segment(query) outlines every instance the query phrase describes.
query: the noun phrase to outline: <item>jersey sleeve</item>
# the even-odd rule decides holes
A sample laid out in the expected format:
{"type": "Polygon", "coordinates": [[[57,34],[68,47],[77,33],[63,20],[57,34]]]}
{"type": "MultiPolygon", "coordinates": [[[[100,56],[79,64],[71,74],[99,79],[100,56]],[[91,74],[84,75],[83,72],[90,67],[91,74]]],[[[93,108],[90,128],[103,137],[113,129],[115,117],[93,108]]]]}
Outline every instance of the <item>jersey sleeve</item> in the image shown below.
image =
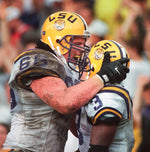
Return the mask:
{"type": "Polygon", "coordinates": [[[57,57],[53,54],[45,50],[39,49],[33,49],[26,51],[19,55],[14,62],[13,68],[11,74],[9,81],[10,86],[15,84],[17,86],[21,87],[25,89],[30,90],[30,87],[29,87],[32,81],[33,80],[41,78],[47,76],[59,77],[61,78],[65,75],[65,71],[64,67],[57,57]]]}
{"type": "Polygon", "coordinates": [[[131,108],[132,104],[128,91],[121,87],[115,86],[109,86],[105,87],[89,102],[85,107],[88,117],[93,126],[101,122],[110,123],[118,123],[122,118],[129,119],[130,119],[131,115],[131,108]]]}

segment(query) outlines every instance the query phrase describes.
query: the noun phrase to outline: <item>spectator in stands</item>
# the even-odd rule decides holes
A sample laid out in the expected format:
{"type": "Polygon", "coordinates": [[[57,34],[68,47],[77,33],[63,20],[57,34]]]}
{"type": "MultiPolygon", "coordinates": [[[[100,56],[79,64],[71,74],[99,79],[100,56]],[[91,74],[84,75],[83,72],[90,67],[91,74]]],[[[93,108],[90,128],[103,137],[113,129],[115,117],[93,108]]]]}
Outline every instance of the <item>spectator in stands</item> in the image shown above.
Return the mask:
{"type": "Polygon", "coordinates": [[[1,43],[0,52],[0,66],[3,72],[10,73],[14,59],[17,57],[20,52],[21,48],[22,50],[21,40],[21,36],[26,32],[30,30],[32,28],[28,25],[23,23],[20,19],[21,12],[20,11],[17,7],[11,6],[7,7],[5,1],[1,1],[3,2],[0,2],[0,19],[1,23],[0,30],[1,43]]]}
{"type": "Polygon", "coordinates": [[[126,89],[128,89],[132,98],[133,98],[135,94],[135,90],[137,87],[137,81],[139,76],[144,74],[146,75],[150,75],[150,65],[149,61],[145,60],[145,58],[143,56],[144,50],[142,48],[141,44],[140,39],[136,38],[132,38],[131,40],[126,41],[126,47],[129,53],[131,61],[130,59],[130,71],[127,75],[127,76],[126,80],[123,81],[123,85],[124,85],[126,89]]]}

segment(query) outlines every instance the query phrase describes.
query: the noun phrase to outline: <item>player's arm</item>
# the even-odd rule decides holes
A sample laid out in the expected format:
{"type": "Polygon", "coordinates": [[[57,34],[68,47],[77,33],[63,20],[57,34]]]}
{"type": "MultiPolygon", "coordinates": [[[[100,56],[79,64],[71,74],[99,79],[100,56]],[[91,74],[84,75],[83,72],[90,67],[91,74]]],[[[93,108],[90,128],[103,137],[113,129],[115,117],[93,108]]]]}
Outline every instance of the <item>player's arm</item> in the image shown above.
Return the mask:
{"type": "Polygon", "coordinates": [[[22,88],[31,91],[31,90],[40,98],[46,103],[51,106],[59,112],[65,114],[72,113],[77,110],[88,102],[104,85],[105,83],[113,81],[116,82],[123,80],[125,77],[127,72],[125,66],[122,65],[129,60],[124,59],[113,62],[106,62],[99,73],[91,78],[74,86],[68,88],[64,82],[62,78],[65,73],[65,71],[62,64],[58,61],[56,57],[48,52],[44,50],[38,49],[35,49],[24,52],[20,56],[16,58],[14,66],[13,71],[10,78],[9,85],[17,85],[22,88]]]}
{"type": "Polygon", "coordinates": [[[36,80],[32,81],[31,85],[30,86],[33,92],[39,97],[46,103],[55,109],[59,112],[65,114],[72,113],[74,112],[84,105],[101,89],[104,85],[102,81],[96,76],[93,76],[93,77],[89,79],[86,81],[82,82],[79,84],[68,88],[62,79],[53,77],[46,77],[36,80]]]}
{"type": "Polygon", "coordinates": [[[104,85],[102,81],[96,76],[85,82],[83,82],[78,85],[72,87],[68,87],[65,82],[64,77],[64,75],[66,75],[64,67],[55,56],[47,51],[39,49],[32,49],[25,52],[24,52],[16,58],[9,82],[9,85],[12,86],[14,85],[20,88],[30,91],[32,91],[40,98],[46,103],[51,106],[59,112],[65,114],[72,113],[88,102],[88,100],[92,98],[104,85]]]}
{"type": "Polygon", "coordinates": [[[126,68],[128,67],[123,66],[123,63],[127,62],[130,60],[124,58],[117,61],[111,62],[109,62],[105,60],[103,60],[107,62],[102,66],[100,73],[99,71],[98,74],[83,82],[74,86],[67,88],[66,84],[60,78],[50,77],[46,77],[36,80],[32,81],[31,85],[30,86],[32,90],[33,91],[46,103],[51,106],[59,112],[65,114],[67,114],[72,113],[76,111],[88,102],[98,91],[102,89],[105,83],[113,81],[117,83],[122,81],[126,77],[126,73],[130,70],[126,68]]]}
{"type": "Polygon", "coordinates": [[[100,124],[93,126],[92,129],[90,141],[90,147],[88,152],[108,152],[108,149],[110,145],[111,144],[116,132],[117,126],[117,124],[110,124],[100,123],[100,124]]]}

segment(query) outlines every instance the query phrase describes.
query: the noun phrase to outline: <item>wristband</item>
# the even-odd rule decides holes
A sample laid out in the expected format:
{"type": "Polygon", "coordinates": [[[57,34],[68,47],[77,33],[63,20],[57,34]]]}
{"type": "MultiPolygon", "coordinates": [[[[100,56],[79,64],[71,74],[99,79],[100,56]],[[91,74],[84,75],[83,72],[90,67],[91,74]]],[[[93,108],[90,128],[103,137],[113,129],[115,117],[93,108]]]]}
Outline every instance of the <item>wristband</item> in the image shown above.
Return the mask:
{"type": "Polygon", "coordinates": [[[104,85],[104,81],[102,77],[97,74],[96,75],[100,80],[104,85]]]}
{"type": "Polygon", "coordinates": [[[109,79],[107,75],[100,75],[96,74],[96,75],[103,83],[104,84],[108,83],[109,81],[109,79]]]}

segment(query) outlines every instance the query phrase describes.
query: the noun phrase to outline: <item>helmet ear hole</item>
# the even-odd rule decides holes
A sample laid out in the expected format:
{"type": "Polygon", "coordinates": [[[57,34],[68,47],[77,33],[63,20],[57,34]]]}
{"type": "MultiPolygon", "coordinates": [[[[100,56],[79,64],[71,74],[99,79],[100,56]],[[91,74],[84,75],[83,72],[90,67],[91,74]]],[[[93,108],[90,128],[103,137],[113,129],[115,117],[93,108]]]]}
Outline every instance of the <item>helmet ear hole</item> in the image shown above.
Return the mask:
{"type": "Polygon", "coordinates": [[[93,66],[91,70],[94,72],[95,70],[93,66]]]}
{"type": "Polygon", "coordinates": [[[61,41],[58,39],[56,39],[56,42],[59,43],[61,41]]]}

